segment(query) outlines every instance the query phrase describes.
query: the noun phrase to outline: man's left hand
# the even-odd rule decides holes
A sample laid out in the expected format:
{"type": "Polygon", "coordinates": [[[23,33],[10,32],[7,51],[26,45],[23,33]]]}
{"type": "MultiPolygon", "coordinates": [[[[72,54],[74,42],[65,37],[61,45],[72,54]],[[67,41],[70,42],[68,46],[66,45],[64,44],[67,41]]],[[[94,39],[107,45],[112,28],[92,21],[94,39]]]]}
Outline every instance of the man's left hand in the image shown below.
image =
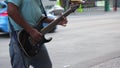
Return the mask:
{"type": "Polygon", "coordinates": [[[63,17],[63,20],[59,22],[59,25],[63,26],[67,26],[66,25],[68,21],[66,17],[63,17]]]}

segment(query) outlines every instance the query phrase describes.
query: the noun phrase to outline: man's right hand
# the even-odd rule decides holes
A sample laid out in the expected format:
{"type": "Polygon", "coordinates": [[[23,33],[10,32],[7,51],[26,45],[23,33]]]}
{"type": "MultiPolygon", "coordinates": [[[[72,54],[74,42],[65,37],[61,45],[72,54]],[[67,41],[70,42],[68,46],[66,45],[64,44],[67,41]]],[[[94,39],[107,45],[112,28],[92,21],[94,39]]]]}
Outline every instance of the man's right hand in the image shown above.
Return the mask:
{"type": "Polygon", "coordinates": [[[29,33],[34,43],[35,43],[39,42],[42,38],[43,36],[42,35],[37,29],[33,28],[34,29],[31,29],[29,33]]]}

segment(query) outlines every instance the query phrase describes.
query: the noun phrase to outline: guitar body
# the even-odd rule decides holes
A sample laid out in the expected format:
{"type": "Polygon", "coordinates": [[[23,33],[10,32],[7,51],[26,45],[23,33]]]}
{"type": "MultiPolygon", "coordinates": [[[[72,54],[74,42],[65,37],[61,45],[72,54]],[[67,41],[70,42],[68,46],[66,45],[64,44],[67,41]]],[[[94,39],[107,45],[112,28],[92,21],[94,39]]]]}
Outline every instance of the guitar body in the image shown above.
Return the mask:
{"type": "Polygon", "coordinates": [[[53,38],[47,39],[49,40],[45,39],[44,35],[43,38],[44,39],[40,40],[41,41],[36,44],[31,43],[31,38],[29,34],[24,30],[21,30],[18,34],[18,39],[19,45],[22,50],[25,54],[26,55],[29,57],[32,57],[38,54],[39,52],[40,46],[47,42],[51,41],[52,39],[53,38]]]}
{"type": "MultiPolygon", "coordinates": [[[[20,47],[25,54],[26,55],[29,57],[32,57],[38,54],[39,52],[40,46],[47,42],[51,41],[52,39],[53,38],[45,39],[45,37],[43,36],[42,41],[41,39],[38,43],[34,44],[32,43],[32,39],[28,33],[23,29],[24,30],[21,30],[18,34],[18,41],[20,45],[20,47]]],[[[55,20],[50,23],[50,24],[45,27],[41,29],[40,27],[37,27],[41,24],[36,24],[38,25],[34,28],[36,29],[42,33],[42,35],[45,35],[47,33],[50,31],[52,30],[50,29],[53,29],[58,23],[59,25],[59,22],[65,18],[62,17],[67,17],[70,13],[74,12],[79,6],[78,4],[76,5],[71,6],[66,12],[65,12],[59,17],[55,20]]],[[[42,22],[40,18],[40,21],[37,23],[42,22]]]]}

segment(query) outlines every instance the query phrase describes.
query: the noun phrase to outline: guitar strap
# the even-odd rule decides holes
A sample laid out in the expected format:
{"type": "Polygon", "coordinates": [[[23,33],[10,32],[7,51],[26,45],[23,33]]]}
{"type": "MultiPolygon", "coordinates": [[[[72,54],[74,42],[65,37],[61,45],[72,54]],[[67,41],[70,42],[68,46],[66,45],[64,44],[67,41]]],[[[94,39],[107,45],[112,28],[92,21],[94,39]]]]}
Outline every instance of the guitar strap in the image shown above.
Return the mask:
{"type": "Polygon", "coordinates": [[[39,6],[43,15],[44,16],[45,16],[42,20],[40,16],[39,21],[38,19],[37,23],[35,27],[39,30],[41,30],[44,26],[43,27],[43,22],[42,21],[46,19],[47,18],[47,14],[43,5],[42,0],[38,0],[40,1],[40,6],[39,6]],[[41,24],[37,24],[40,22],[41,21],[41,24]]]}
{"type": "Polygon", "coordinates": [[[44,8],[42,1],[40,0],[41,5],[40,8],[42,9],[42,13],[47,17],[47,14],[44,8]]]}

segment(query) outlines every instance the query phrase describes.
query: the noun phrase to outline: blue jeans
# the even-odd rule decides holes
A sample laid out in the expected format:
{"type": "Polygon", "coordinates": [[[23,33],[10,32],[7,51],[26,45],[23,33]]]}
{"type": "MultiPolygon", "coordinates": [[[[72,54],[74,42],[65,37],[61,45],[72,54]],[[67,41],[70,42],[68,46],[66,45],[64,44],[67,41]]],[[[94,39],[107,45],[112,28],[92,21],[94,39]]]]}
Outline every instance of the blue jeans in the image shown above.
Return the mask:
{"type": "Polygon", "coordinates": [[[12,34],[11,36],[11,41],[10,39],[9,49],[11,61],[12,68],[29,68],[30,64],[31,66],[32,64],[33,68],[52,68],[52,64],[47,51],[46,47],[43,45],[40,47],[40,51],[39,54],[34,57],[30,58],[25,55],[20,49],[18,46],[18,42],[17,44],[16,40],[12,34]]]}

